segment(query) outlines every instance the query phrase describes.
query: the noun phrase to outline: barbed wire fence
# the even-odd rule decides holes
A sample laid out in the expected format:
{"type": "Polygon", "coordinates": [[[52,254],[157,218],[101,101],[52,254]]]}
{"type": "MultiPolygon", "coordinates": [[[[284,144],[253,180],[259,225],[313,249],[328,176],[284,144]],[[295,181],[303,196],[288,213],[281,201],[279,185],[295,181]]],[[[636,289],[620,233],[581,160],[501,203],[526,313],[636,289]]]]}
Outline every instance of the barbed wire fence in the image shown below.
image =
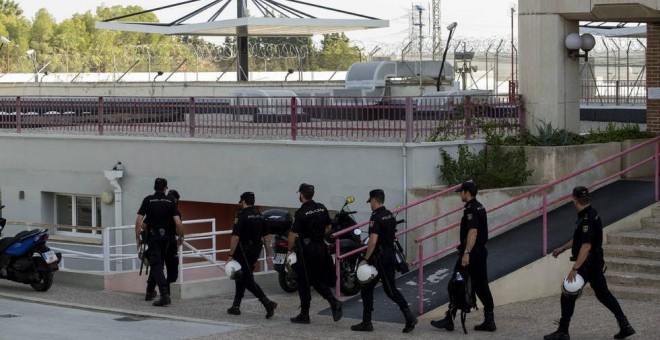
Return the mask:
{"type": "MultiPolygon", "coordinates": [[[[22,53],[7,54],[3,69],[4,73],[35,73],[46,65],[44,72],[77,74],[82,73],[112,73],[117,75],[112,80],[127,72],[147,72],[150,80],[156,72],[235,72],[236,52],[232,45],[193,44],[175,43],[159,45],[123,45],[109,53],[97,52],[86,54],[62,50],[32,59],[22,53]]],[[[457,80],[463,78],[466,88],[508,91],[508,82],[512,79],[518,79],[517,72],[518,59],[517,42],[512,46],[509,39],[496,37],[482,39],[455,37],[448,46],[447,61],[454,65],[457,80]],[[468,55],[470,60],[463,59],[468,55]]],[[[646,39],[597,37],[597,44],[589,54],[589,61],[581,66],[581,75],[585,80],[643,82],[646,77],[646,39]]],[[[258,42],[249,44],[250,66],[251,71],[284,71],[294,69],[300,72],[320,69],[312,63],[320,48],[288,43],[268,43],[258,42]]],[[[350,41],[360,61],[399,60],[414,62],[420,60],[418,39],[386,43],[371,41],[350,41]]],[[[441,60],[445,45],[444,40],[434,46],[430,39],[424,39],[422,49],[422,60],[441,60]]],[[[352,63],[337,63],[336,68],[327,71],[346,71],[352,63]]],[[[346,58],[343,54],[331,57],[340,61],[346,58]]]]}

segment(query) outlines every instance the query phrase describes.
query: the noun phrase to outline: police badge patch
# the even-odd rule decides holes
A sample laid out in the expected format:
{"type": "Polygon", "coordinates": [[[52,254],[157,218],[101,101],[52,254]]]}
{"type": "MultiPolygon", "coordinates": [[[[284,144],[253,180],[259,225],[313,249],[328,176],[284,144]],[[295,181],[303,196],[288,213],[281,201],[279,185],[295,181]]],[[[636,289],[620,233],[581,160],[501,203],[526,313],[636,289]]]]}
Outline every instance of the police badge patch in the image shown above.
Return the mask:
{"type": "Polygon", "coordinates": [[[472,220],[473,216],[473,214],[467,214],[467,220],[472,220]]]}
{"type": "Polygon", "coordinates": [[[589,227],[588,225],[584,225],[582,228],[583,232],[586,233],[588,232],[589,227]]]}

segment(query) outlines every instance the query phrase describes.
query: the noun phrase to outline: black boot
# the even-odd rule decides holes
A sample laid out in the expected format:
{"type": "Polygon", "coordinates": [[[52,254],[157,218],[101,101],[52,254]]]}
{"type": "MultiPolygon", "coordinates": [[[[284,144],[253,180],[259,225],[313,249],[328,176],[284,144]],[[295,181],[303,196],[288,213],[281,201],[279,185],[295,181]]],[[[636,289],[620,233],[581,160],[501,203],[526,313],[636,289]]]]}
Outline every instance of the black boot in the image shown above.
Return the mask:
{"type": "Polygon", "coordinates": [[[545,336],[544,335],[544,340],[570,340],[570,336],[568,330],[569,326],[568,322],[562,321],[564,320],[560,320],[558,329],[554,332],[545,336]]]}
{"type": "Polygon", "coordinates": [[[240,307],[238,306],[233,306],[227,309],[227,313],[231,315],[241,315],[240,307]]]}
{"type": "Polygon", "coordinates": [[[306,324],[310,324],[310,320],[308,312],[306,313],[301,311],[296,317],[290,318],[291,323],[306,324]]]}
{"type": "Polygon", "coordinates": [[[278,305],[276,302],[272,301],[265,297],[259,300],[265,308],[266,310],[266,318],[269,319],[274,315],[274,312],[278,305]]]}
{"type": "Polygon", "coordinates": [[[145,301],[150,301],[154,300],[154,299],[157,295],[157,293],[154,288],[154,290],[147,290],[145,297],[145,301]]]}
{"type": "Polygon", "coordinates": [[[403,312],[406,322],[404,329],[402,331],[403,333],[407,333],[411,332],[415,329],[415,325],[419,322],[415,316],[409,308],[407,308],[401,311],[403,312]]]}
{"type": "Polygon", "coordinates": [[[340,300],[335,300],[330,302],[332,312],[333,320],[333,321],[337,322],[338,321],[342,318],[343,314],[343,304],[340,300]]]}
{"type": "Polygon", "coordinates": [[[431,325],[437,328],[441,329],[445,329],[448,331],[453,331],[454,329],[454,319],[456,314],[456,310],[450,310],[446,312],[446,315],[444,319],[431,321],[431,325]]]}
{"type": "Polygon", "coordinates": [[[371,321],[365,322],[366,321],[362,321],[361,323],[354,325],[351,326],[351,330],[353,331],[366,332],[371,332],[374,330],[371,321]]]}
{"type": "Polygon", "coordinates": [[[154,302],[153,305],[154,306],[163,307],[161,306],[166,306],[171,304],[171,299],[169,295],[170,294],[163,295],[162,293],[160,299],[154,302]]]}
{"type": "Polygon", "coordinates": [[[493,332],[497,329],[496,325],[494,321],[494,313],[492,312],[486,312],[484,313],[485,317],[485,321],[481,324],[475,326],[473,330],[480,331],[484,331],[493,332]]]}
{"type": "Polygon", "coordinates": [[[156,306],[160,307],[169,305],[171,302],[169,291],[166,285],[163,287],[159,287],[160,295],[160,299],[154,302],[152,306],[156,306]]]}
{"type": "Polygon", "coordinates": [[[227,308],[227,313],[231,315],[241,315],[240,306],[240,305],[242,301],[242,297],[243,296],[239,297],[235,295],[232,305],[228,310],[227,308]]]}
{"type": "Polygon", "coordinates": [[[632,326],[630,324],[625,316],[617,319],[620,329],[620,331],[615,335],[614,336],[615,339],[623,339],[627,337],[636,333],[632,326]]]}

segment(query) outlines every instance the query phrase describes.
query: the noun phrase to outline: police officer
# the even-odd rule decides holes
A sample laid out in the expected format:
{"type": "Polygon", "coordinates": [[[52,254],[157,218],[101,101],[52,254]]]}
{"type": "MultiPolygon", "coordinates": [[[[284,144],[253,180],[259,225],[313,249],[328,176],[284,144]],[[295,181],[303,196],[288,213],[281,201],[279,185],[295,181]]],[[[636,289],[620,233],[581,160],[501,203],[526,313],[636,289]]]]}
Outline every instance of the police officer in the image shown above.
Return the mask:
{"type": "Polygon", "coordinates": [[[175,203],[173,199],[165,194],[167,187],[167,180],[163,178],[156,178],[154,185],[155,193],[144,198],[138,211],[135,225],[136,241],[139,250],[141,243],[139,235],[143,227],[143,222],[146,215],[148,219],[146,232],[147,234],[148,256],[152,271],[153,277],[160,291],[160,299],[153,303],[154,306],[165,306],[171,304],[169,285],[165,277],[163,268],[165,262],[171,261],[171,255],[177,253],[170,250],[174,246],[181,245],[184,239],[184,233],[180,217],[175,203]]]}
{"type": "Polygon", "coordinates": [[[289,254],[295,249],[297,260],[295,267],[301,311],[297,316],[290,319],[292,323],[310,324],[309,312],[311,300],[310,285],[325,299],[329,302],[332,312],[334,321],[339,321],[342,316],[342,302],[336,299],[326,283],[334,277],[334,267],[332,263],[332,259],[327,251],[324,241],[325,234],[330,231],[331,223],[329,213],[324,205],[313,201],[314,191],[314,186],[304,183],[299,186],[299,199],[302,205],[295,213],[293,226],[289,234],[289,254]]]}
{"type": "MultiPolygon", "coordinates": [[[[164,257],[163,261],[166,271],[166,280],[168,284],[168,291],[171,291],[171,283],[176,282],[178,278],[179,261],[178,254],[178,247],[182,244],[182,240],[179,244],[176,239],[172,238],[167,248],[167,252],[164,257]]],[[[153,269],[148,276],[146,293],[145,297],[145,301],[152,301],[157,295],[155,288],[157,284],[155,279],[153,269]]],[[[182,220],[180,212],[178,209],[178,204],[180,197],[180,195],[176,189],[170,189],[167,193],[168,197],[173,200],[177,208],[176,215],[182,220]]],[[[148,230],[148,217],[143,220],[143,229],[148,230]]],[[[147,252],[147,258],[148,256],[148,250],[147,252]]]]}
{"type": "MultiPolygon", "coordinates": [[[[622,339],[636,333],[628,321],[617,300],[609,290],[603,273],[604,263],[602,244],[603,239],[601,219],[597,211],[591,206],[590,197],[588,189],[582,186],[573,188],[572,201],[578,212],[578,217],[572,241],[554,250],[552,254],[555,258],[565,251],[571,249],[571,261],[575,262],[567,277],[568,282],[574,282],[577,272],[584,278],[585,282],[589,282],[598,300],[613,313],[621,329],[613,338],[622,339]]],[[[562,294],[560,299],[561,305],[561,317],[557,331],[543,337],[547,340],[558,340],[571,339],[568,331],[570,320],[574,312],[575,303],[579,295],[568,295],[562,294]]]]}
{"type": "Polygon", "coordinates": [[[255,282],[253,272],[262,249],[265,245],[268,264],[272,266],[272,250],[264,218],[254,206],[255,200],[255,196],[253,192],[244,192],[240,197],[239,203],[242,209],[239,213],[233,228],[230,245],[229,262],[233,257],[241,266],[241,276],[235,279],[236,290],[232,306],[227,311],[228,314],[235,315],[241,315],[240,305],[246,289],[259,299],[266,310],[266,318],[268,319],[272,317],[277,306],[277,303],[268,299],[259,285],[255,282]]]}
{"type": "Polygon", "coordinates": [[[395,284],[395,268],[396,262],[394,246],[396,227],[396,217],[384,207],[385,195],[383,190],[376,189],[369,192],[369,201],[372,211],[369,227],[369,240],[363,260],[377,268],[378,274],[373,280],[363,286],[361,290],[361,296],[363,303],[363,317],[361,323],[351,326],[352,331],[373,331],[371,320],[373,308],[373,293],[376,285],[381,279],[383,282],[383,288],[388,298],[396,303],[404,315],[406,322],[403,332],[408,333],[414,330],[417,320],[409,308],[407,302],[395,284]]]}
{"type": "MultiPolygon", "coordinates": [[[[461,184],[461,187],[455,192],[460,192],[460,199],[465,203],[463,216],[461,220],[460,231],[460,243],[458,247],[459,257],[454,268],[454,273],[461,268],[465,268],[469,274],[471,279],[472,289],[484,306],[485,321],[473,328],[477,331],[487,331],[492,332],[496,330],[496,325],[494,321],[494,305],[492,295],[488,285],[487,266],[487,258],[488,254],[486,246],[488,238],[488,227],[486,210],[484,206],[476,200],[477,187],[474,182],[468,181],[461,184]]],[[[451,304],[444,319],[431,321],[432,326],[450,331],[454,329],[454,320],[457,311],[451,304]]]]}

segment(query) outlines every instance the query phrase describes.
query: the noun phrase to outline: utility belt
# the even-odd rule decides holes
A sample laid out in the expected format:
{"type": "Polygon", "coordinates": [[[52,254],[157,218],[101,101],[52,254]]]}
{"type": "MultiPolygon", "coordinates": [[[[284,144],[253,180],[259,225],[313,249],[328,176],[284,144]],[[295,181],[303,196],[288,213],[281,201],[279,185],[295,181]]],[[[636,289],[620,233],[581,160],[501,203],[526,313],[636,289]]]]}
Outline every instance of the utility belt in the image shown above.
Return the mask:
{"type": "Polygon", "coordinates": [[[165,228],[151,227],[149,227],[147,231],[149,231],[147,233],[148,237],[159,238],[172,238],[174,237],[174,233],[169,231],[165,228]]]}
{"type": "Polygon", "coordinates": [[[317,239],[306,237],[300,239],[300,243],[303,248],[309,247],[313,245],[320,245],[318,244],[324,245],[324,240],[322,239],[317,239]]]}
{"type": "Polygon", "coordinates": [[[259,248],[261,248],[263,245],[264,244],[260,241],[246,240],[248,241],[241,241],[240,244],[244,249],[259,248]]]}

